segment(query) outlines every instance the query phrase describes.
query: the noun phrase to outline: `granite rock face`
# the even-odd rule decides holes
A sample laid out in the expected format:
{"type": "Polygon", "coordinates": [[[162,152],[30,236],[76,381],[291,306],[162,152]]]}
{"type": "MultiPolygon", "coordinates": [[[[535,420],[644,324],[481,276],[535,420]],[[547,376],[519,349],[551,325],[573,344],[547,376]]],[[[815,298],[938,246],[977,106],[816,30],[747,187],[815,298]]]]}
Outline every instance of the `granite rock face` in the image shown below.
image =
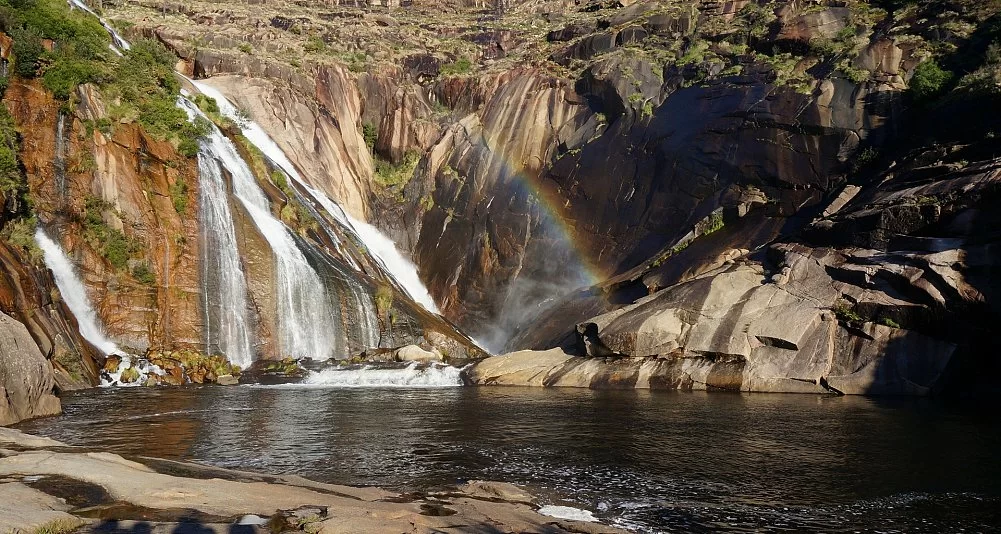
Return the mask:
{"type": "Polygon", "coordinates": [[[51,364],[41,353],[25,326],[5,314],[0,313],[0,426],[12,424],[25,419],[58,414],[61,410],[59,399],[53,395],[55,383],[51,364]]]}

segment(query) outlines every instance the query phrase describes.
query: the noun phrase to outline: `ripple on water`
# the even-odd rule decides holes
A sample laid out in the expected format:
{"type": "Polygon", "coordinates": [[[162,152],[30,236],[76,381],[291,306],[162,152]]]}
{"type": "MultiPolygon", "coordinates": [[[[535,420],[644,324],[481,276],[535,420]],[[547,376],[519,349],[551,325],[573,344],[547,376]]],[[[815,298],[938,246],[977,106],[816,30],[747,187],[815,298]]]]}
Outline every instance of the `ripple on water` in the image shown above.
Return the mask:
{"type": "Polygon", "coordinates": [[[730,395],[491,388],[319,388],[193,387],[172,389],[94,390],[63,395],[65,416],[22,423],[19,428],[74,444],[101,447],[118,452],[187,460],[238,469],[298,474],[329,483],[379,486],[402,491],[438,489],[473,479],[500,480],[522,485],[538,496],[540,505],[582,510],[605,522],[636,531],[741,532],[756,531],[888,532],[997,531],[1001,473],[995,454],[1001,444],[1001,426],[993,424],[989,407],[944,404],[918,400],[878,400],[785,395],[730,395]]]}

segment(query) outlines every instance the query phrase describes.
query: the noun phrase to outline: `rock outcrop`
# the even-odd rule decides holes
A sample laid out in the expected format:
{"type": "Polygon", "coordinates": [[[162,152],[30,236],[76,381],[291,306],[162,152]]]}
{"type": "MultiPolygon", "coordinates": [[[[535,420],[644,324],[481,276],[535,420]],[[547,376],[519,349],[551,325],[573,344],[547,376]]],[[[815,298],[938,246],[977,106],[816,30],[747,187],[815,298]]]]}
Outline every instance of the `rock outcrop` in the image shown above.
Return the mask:
{"type": "MultiPolygon", "coordinates": [[[[282,526],[284,531],[340,533],[357,532],[439,532],[445,530],[542,533],[618,533],[623,531],[597,523],[563,520],[540,515],[531,495],[511,485],[476,481],[447,493],[399,495],[376,488],[357,488],[313,482],[300,477],[276,477],[147,458],[148,465],[105,452],[66,452],[65,444],[46,442],[10,429],[0,429],[0,444],[18,447],[20,453],[8,449],[0,460],[0,476],[33,476],[44,481],[37,490],[18,482],[0,482],[0,496],[13,497],[0,503],[0,513],[9,508],[12,513],[0,516],[0,527],[30,531],[54,520],[74,521],[70,527],[85,524],[97,531],[141,520],[145,529],[171,528],[170,514],[185,509],[189,529],[192,517],[198,518],[198,528],[222,532],[235,528],[234,519],[256,519],[259,525],[282,526]],[[50,498],[44,491],[46,477],[61,477],[86,490],[91,501],[81,510],[65,505],[65,500],[50,498]],[[115,509],[116,522],[78,518],[73,512],[93,518],[93,510],[115,509]],[[158,465],[191,474],[191,478],[157,472],[158,465]]],[[[254,532],[267,532],[249,525],[240,526],[254,532]]]]}
{"type": "Polygon", "coordinates": [[[25,326],[5,314],[0,313],[0,426],[12,424],[25,419],[58,414],[61,410],[59,399],[53,395],[55,384],[51,363],[41,354],[25,326]]]}

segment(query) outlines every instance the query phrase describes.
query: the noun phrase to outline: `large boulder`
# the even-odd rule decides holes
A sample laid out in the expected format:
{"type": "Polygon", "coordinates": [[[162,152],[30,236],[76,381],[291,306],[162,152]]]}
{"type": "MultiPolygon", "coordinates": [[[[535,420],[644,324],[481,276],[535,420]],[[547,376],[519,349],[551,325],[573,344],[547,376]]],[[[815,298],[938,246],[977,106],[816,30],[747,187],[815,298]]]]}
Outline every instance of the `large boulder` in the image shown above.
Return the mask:
{"type": "Polygon", "coordinates": [[[435,349],[431,351],[427,351],[416,345],[407,345],[397,350],[395,356],[398,361],[405,362],[413,362],[426,363],[439,362],[443,360],[442,354],[435,349]]]}
{"type": "Polygon", "coordinates": [[[25,419],[58,414],[61,410],[59,399],[53,395],[54,380],[52,366],[41,353],[25,326],[5,314],[0,313],[0,425],[10,425],[25,419]]]}

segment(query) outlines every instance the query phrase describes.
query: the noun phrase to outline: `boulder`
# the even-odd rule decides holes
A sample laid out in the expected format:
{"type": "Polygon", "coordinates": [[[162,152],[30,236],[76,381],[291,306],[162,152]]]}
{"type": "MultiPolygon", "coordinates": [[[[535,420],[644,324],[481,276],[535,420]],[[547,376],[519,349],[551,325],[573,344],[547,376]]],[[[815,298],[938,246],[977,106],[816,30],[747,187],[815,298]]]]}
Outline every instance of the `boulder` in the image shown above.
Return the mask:
{"type": "Polygon", "coordinates": [[[406,362],[413,362],[426,363],[439,362],[443,360],[442,354],[435,349],[431,351],[427,351],[416,345],[408,345],[396,350],[395,357],[397,361],[406,362]]]}
{"type": "Polygon", "coordinates": [[[233,385],[239,385],[239,379],[232,375],[221,375],[216,378],[216,383],[220,385],[228,386],[233,385]]]}
{"type": "Polygon", "coordinates": [[[510,483],[477,480],[473,480],[459,487],[460,492],[470,497],[480,499],[531,504],[535,501],[534,496],[522,489],[510,483]]]}
{"type": "Polygon", "coordinates": [[[61,410],[59,399],[52,394],[55,385],[52,366],[41,353],[25,326],[5,314],[0,313],[0,425],[9,425],[25,419],[58,414],[61,410]]]}

